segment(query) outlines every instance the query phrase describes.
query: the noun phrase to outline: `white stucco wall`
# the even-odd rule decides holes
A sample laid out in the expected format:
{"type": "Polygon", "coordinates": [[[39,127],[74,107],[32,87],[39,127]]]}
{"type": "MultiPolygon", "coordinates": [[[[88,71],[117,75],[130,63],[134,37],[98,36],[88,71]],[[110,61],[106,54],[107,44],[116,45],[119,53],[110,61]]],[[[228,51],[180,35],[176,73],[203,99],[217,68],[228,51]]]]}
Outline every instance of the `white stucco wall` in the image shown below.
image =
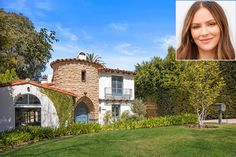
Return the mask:
{"type": "Polygon", "coordinates": [[[19,95],[27,94],[31,94],[36,96],[40,101],[41,103],[41,126],[44,127],[58,127],[59,125],[59,121],[56,110],[51,100],[44,94],[40,92],[40,88],[30,84],[23,84],[25,85],[20,85],[4,87],[0,87],[0,131],[2,131],[15,128],[15,102],[17,99],[19,95]],[[30,91],[27,90],[28,86],[30,89],[30,91]]]}
{"type": "Polygon", "coordinates": [[[111,82],[112,80],[112,76],[123,76],[123,88],[126,89],[132,89],[132,95],[131,100],[135,99],[134,98],[134,76],[125,75],[117,74],[101,73],[99,75],[99,99],[103,99],[105,98],[105,94],[104,89],[105,87],[109,87],[111,88],[112,84],[111,86],[112,82],[111,82]]]}
{"type": "Polygon", "coordinates": [[[124,111],[128,111],[127,110],[131,113],[129,114],[132,114],[131,107],[131,103],[124,103],[126,102],[120,103],[107,103],[101,102],[99,106],[101,109],[99,112],[99,122],[100,124],[104,124],[103,120],[104,114],[105,116],[106,111],[111,111],[112,113],[112,105],[120,105],[120,116],[124,111]]]}
{"type": "MultiPolygon", "coordinates": [[[[112,84],[112,76],[123,76],[123,88],[126,89],[132,89],[131,101],[132,99],[133,101],[135,96],[134,93],[134,76],[125,75],[117,74],[104,73],[100,73],[99,76],[99,99],[105,99],[105,88],[107,87],[111,88],[112,84]]],[[[132,115],[131,108],[131,103],[129,102],[122,101],[119,103],[114,103],[110,102],[104,103],[106,102],[101,102],[99,105],[100,109],[99,114],[99,122],[100,124],[104,124],[103,120],[104,114],[105,116],[106,111],[112,111],[112,105],[120,105],[120,116],[124,111],[128,110],[132,115]]]]}

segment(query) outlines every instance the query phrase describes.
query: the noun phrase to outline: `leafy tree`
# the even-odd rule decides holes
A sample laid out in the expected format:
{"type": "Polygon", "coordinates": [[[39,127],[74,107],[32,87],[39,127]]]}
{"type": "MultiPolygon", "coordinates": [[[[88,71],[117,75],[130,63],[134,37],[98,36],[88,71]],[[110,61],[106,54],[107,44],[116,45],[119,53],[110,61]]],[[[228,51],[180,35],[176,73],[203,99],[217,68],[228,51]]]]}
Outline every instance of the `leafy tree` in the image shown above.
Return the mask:
{"type": "Polygon", "coordinates": [[[186,67],[187,67],[187,63],[185,62],[179,62],[175,60],[175,50],[173,47],[169,47],[167,56],[163,59],[162,64],[163,67],[160,72],[161,76],[159,81],[160,83],[159,87],[157,91],[157,97],[158,111],[159,109],[161,115],[176,115],[186,113],[191,113],[192,111],[192,107],[188,105],[188,95],[185,91],[181,91],[178,83],[181,75],[186,67]]]}
{"type": "Polygon", "coordinates": [[[106,125],[110,124],[112,119],[112,115],[111,111],[106,111],[103,118],[104,124],[106,125]]]}
{"type": "Polygon", "coordinates": [[[146,107],[144,103],[141,99],[135,99],[131,106],[131,110],[136,116],[137,114],[138,119],[143,119],[146,114],[146,107]]]}
{"type": "Polygon", "coordinates": [[[0,83],[5,83],[10,82],[16,80],[18,80],[18,77],[14,69],[10,70],[6,70],[6,72],[5,73],[1,73],[0,76],[0,83]]]}
{"type": "Polygon", "coordinates": [[[48,32],[46,28],[41,28],[39,32],[35,30],[32,22],[28,18],[21,14],[6,12],[2,9],[0,9],[0,62],[1,66],[0,69],[0,73],[4,73],[8,69],[16,69],[17,76],[21,79],[29,78],[34,79],[38,79],[43,71],[45,70],[47,63],[51,57],[51,52],[52,48],[51,43],[52,45],[54,41],[58,41],[55,36],[55,32],[53,31],[48,32]]]}
{"type": "MultiPolygon", "coordinates": [[[[175,61],[175,51],[173,47],[169,47],[167,56],[163,59],[156,57],[153,58],[149,61],[144,61],[140,64],[136,64],[135,88],[136,88],[135,93],[137,98],[142,98],[145,102],[151,100],[157,105],[158,113],[160,115],[169,115],[173,114],[176,115],[186,113],[192,113],[196,112],[196,106],[193,105],[193,100],[192,100],[194,92],[193,91],[189,92],[189,89],[196,89],[188,85],[188,89],[184,84],[184,80],[188,81],[192,80],[192,82],[197,81],[197,76],[194,76],[194,72],[202,72],[193,69],[199,64],[199,66],[204,63],[198,62],[191,62],[175,61]]],[[[223,86],[224,83],[219,84],[219,89],[218,91],[215,86],[212,90],[216,89],[216,93],[213,97],[206,95],[216,102],[220,102],[225,103],[227,108],[224,114],[231,118],[236,117],[236,74],[236,62],[219,62],[213,66],[213,70],[205,68],[205,76],[203,72],[200,74],[205,77],[213,77],[212,81],[218,78],[220,80],[223,78],[225,81],[226,86],[223,86]],[[214,78],[214,75],[218,77],[214,78]],[[211,75],[207,73],[212,73],[211,75]]],[[[203,116],[207,115],[207,118],[217,118],[218,114],[216,110],[208,106],[211,103],[207,103],[206,106],[207,110],[203,116]]],[[[211,92],[205,86],[205,82],[202,82],[203,86],[207,92],[211,92]]],[[[210,67],[210,65],[206,64],[206,67],[210,67]]],[[[200,113],[201,108],[199,108],[200,113]]],[[[212,82],[212,86],[214,85],[212,82]]],[[[217,86],[218,84],[214,84],[217,86]]]]}
{"type": "Polygon", "coordinates": [[[104,65],[105,65],[104,61],[102,59],[99,55],[97,55],[94,53],[86,53],[86,59],[89,61],[97,63],[104,65]]]}
{"type": "Polygon", "coordinates": [[[134,91],[136,92],[135,94],[137,98],[145,99],[148,98],[152,99],[152,98],[156,97],[157,93],[158,90],[160,86],[161,72],[163,68],[162,61],[162,59],[158,57],[154,57],[151,61],[142,62],[141,64],[138,64],[134,67],[136,68],[135,85],[136,90],[134,91]]]}
{"type": "Polygon", "coordinates": [[[224,87],[225,83],[223,77],[221,77],[219,64],[216,62],[192,62],[192,63],[184,72],[181,77],[181,79],[180,84],[183,89],[183,90],[187,90],[189,93],[189,103],[193,106],[196,111],[198,118],[199,126],[202,127],[203,125],[203,121],[205,118],[208,107],[213,104],[216,100],[216,99],[220,94],[220,90],[224,87]]]}
{"type": "Polygon", "coordinates": [[[154,57],[151,61],[142,62],[142,64],[137,64],[136,66],[135,87],[136,97],[147,101],[151,100],[157,104],[158,110],[158,114],[163,115],[169,115],[187,113],[192,113],[193,109],[188,103],[188,93],[185,91],[181,91],[178,84],[180,76],[184,70],[188,66],[187,62],[180,62],[175,60],[175,50],[173,47],[169,47],[167,56],[163,59],[158,57],[154,57]]]}

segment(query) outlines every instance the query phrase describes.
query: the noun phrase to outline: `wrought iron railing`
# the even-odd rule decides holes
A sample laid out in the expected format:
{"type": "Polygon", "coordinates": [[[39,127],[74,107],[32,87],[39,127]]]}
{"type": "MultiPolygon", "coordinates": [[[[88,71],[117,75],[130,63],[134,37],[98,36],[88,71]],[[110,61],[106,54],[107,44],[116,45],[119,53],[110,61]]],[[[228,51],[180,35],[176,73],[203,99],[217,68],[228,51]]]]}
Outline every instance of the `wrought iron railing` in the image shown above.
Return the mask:
{"type": "Polygon", "coordinates": [[[132,94],[132,89],[121,88],[117,88],[105,87],[104,90],[105,95],[105,99],[116,100],[131,100],[132,94]]]}

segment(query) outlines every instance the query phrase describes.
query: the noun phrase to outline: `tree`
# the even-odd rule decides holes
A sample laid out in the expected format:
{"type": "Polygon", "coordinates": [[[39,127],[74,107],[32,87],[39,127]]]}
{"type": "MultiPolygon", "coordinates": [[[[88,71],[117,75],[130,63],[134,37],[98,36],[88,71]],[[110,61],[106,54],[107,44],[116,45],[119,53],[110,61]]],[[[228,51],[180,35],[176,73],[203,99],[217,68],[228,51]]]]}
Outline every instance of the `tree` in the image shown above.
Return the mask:
{"type": "Polygon", "coordinates": [[[163,59],[162,64],[163,67],[160,72],[161,76],[159,80],[158,80],[160,84],[157,91],[157,101],[158,109],[160,113],[160,115],[177,115],[185,113],[191,113],[192,111],[192,107],[188,105],[188,95],[186,91],[181,91],[180,88],[179,84],[178,84],[180,76],[183,72],[186,67],[187,67],[187,63],[186,62],[182,62],[176,61],[176,59],[175,54],[176,56],[175,50],[173,47],[169,47],[167,56],[163,59]]]}
{"type": "Polygon", "coordinates": [[[159,57],[155,57],[150,61],[144,61],[140,64],[138,64],[135,66],[136,70],[135,81],[135,89],[136,87],[135,94],[138,99],[139,98],[143,99],[156,97],[157,93],[158,90],[160,86],[161,72],[163,68],[162,61],[163,60],[159,57]]]}
{"type": "Polygon", "coordinates": [[[207,108],[211,105],[216,101],[216,99],[220,94],[220,90],[224,87],[225,83],[223,77],[221,77],[221,73],[218,62],[209,62],[204,61],[206,62],[192,62],[184,72],[181,77],[180,85],[182,89],[189,92],[189,101],[190,105],[192,105],[196,111],[198,118],[199,126],[203,128],[203,120],[205,119],[207,108]]]}
{"type": "Polygon", "coordinates": [[[100,56],[93,53],[86,53],[86,59],[89,61],[101,64],[104,66],[105,64],[101,57],[100,56]]]}
{"type": "Polygon", "coordinates": [[[142,98],[145,102],[151,100],[157,105],[159,115],[169,115],[187,113],[192,113],[193,109],[188,103],[188,93],[185,91],[181,91],[178,84],[179,80],[179,77],[187,66],[188,66],[187,62],[180,62],[175,60],[175,50],[173,47],[169,47],[167,56],[163,59],[156,57],[152,58],[151,61],[146,61],[136,65],[135,88],[136,88],[135,92],[137,98],[142,98]]]}
{"type": "Polygon", "coordinates": [[[9,69],[15,69],[17,76],[21,79],[29,78],[32,79],[37,79],[41,76],[41,72],[45,71],[46,65],[51,57],[51,52],[52,48],[51,43],[52,45],[54,41],[58,41],[55,36],[55,32],[53,31],[48,32],[46,28],[41,28],[39,32],[36,31],[32,22],[28,18],[21,14],[12,13],[6,12],[2,9],[0,9],[0,62],[1,66],[0,69],[0,73],[4,73],[9,69]]]}
{"type": "Polygon", "coordinates": [[[10,70],[6,70],[6,72],[1,74],[0,75],[0,83],[5,83],[10,82],[15,80],[19,80],[18,79],[17,75],[14,69],[10,70]]]}
{"type": "Polygon", "coordinates": [[[135,99],[131,106],[131,110],[136,116],[137,114],[137,118],[139,119],[143,119],[146,114],[146,107],[144,103],[141,99],[135,99]]]}
{"type": "Polygon", "coordinates": [[[104,124],[107,125],[111,123],[112,115],[111,111],[106,111],[103,118],[104,124]]]}

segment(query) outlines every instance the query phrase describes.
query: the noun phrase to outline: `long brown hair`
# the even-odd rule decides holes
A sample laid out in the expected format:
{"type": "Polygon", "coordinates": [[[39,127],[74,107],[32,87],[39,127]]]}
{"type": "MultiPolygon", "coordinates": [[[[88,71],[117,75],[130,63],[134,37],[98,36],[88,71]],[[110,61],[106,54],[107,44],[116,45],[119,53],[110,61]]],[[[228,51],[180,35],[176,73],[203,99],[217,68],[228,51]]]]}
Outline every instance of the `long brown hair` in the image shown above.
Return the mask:
{"type": "Polygon", "coordinates": [[[182,32],[181,37],[181,44],[180,46],[177,50],[177,59],[190,59],[188,60],[194,59],[198,59],[198,48],[194,41],[193,40],[191,33],[191,24],[194,16],[197,11],[202,7],[207,8],[216,21],[220,29],[220,37],[219,42],[217,46],[217,59],[223,59],[221,60],[228,59],[235,59],[235,52],[230,39],[228,24],[226,16],[223,9],[222,8],[219,4],[213,1],[196,1],[190,8],[185,18],[182,32]]]}

